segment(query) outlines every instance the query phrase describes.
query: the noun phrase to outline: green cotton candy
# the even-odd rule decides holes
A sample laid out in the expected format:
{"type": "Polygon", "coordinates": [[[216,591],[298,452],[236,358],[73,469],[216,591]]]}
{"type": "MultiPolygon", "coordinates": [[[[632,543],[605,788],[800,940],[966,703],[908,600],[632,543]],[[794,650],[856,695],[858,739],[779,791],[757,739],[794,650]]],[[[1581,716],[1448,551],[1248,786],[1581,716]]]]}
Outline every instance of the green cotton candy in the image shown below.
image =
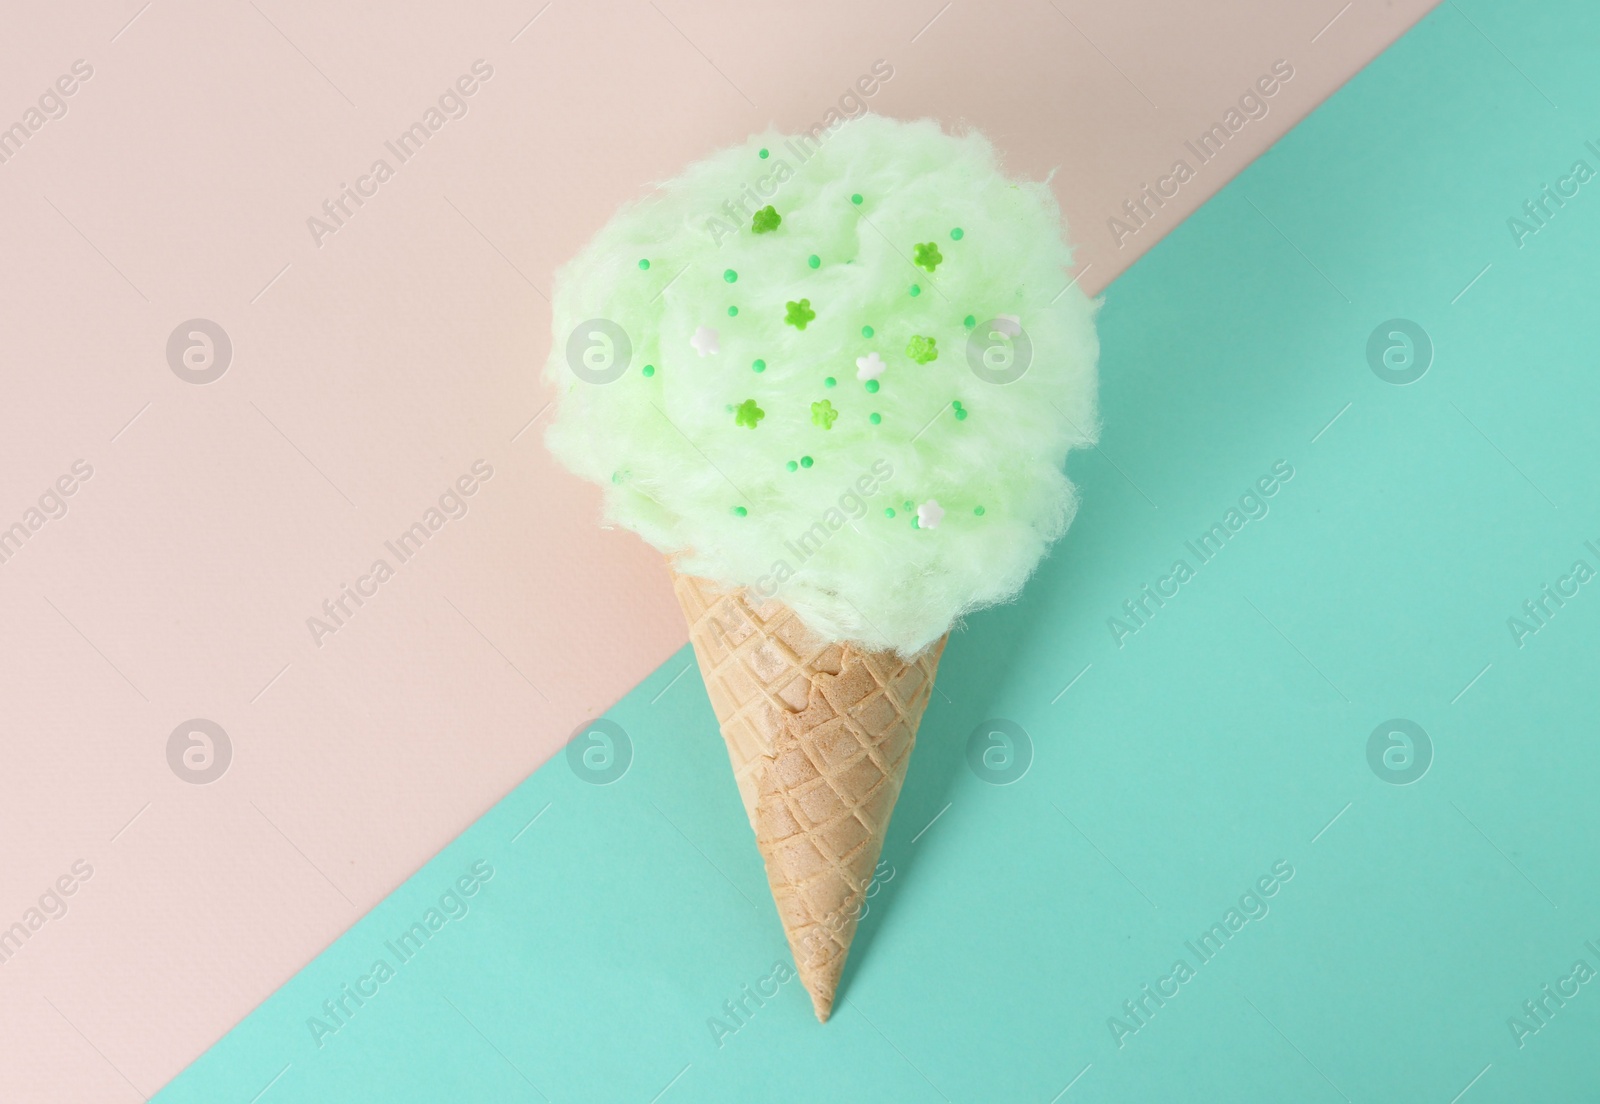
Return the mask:
{"type": "Polygon", "coordinates": [[[1013,598],[1075,513],[1078,495],[1063,471],[1067,453],[1097,440],[1095,307],[1071,281],[1071,254],[1058,205],[1046,184],[1007,180],[988,141],[977,133],[948,136],[932,121],[903,122],[870,115],[794,139],[770,131],[699,163],[618,213],[559,275],[553,299],[554,347],[544,375],[559,397],[545,442],[562,464],[604,489],[606,519],[640,534],[684,571],[782,601],[823,638],[913,655],[941,637],[963,614],[1013,598]]]}

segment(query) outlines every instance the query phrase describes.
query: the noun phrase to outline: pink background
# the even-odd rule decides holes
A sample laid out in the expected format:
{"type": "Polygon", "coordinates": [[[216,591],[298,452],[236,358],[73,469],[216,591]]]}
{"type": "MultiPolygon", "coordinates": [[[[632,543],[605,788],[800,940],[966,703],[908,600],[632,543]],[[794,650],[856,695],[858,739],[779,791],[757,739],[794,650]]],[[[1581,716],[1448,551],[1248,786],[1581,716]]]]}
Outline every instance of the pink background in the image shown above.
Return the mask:
{"type": "Polygon", "coordinates": [[[1089,292],[1099,290],[1431,6],[1426,0],[1380,4],[975,2],[819,3],[796,9],[725,2],[411,4],[401,17],[288,0],[18,6],[0,43],[0,127],[20,118],[80,58],[94,73],[0,168],[5,402],[0,405],[0,527],[9,526],[81,458],[94,472],[1,569],[0,928],[9,927],[80,859],[94,872],[0,970],[0,1100],[111,1101],[152,1093],[686,640],[659,556],[631,535],[597,528],[597,493],[554,468],[543,451],[539,369],[551,342],[546,300],[555,270],[637,188],[765,125],[811,127],[878,58],[894,67],[870,109],[984,128],[1022,175],[1055,174],[1089,292]],[[1106,220],[1162,173],[1279,58],[1296,76],[1141,232],[1117,247],[1106,220]],[[494,470],[454,519],[318,647],[306,621],[358,575],[478,459],[494,470]],[[478,58],[494,67],[467,105],[319,247],[306,220],[360,174],[478,58]],[[203,387],[180,380],[165,359],[169,333],[191,317],[214,319],[231,337],[234,358],[220,379],[203,387]],[[219,723],[234,745],[229,770],[209,786],[185,783],[167,763],[168,734],[194,716],[219,723]]]}

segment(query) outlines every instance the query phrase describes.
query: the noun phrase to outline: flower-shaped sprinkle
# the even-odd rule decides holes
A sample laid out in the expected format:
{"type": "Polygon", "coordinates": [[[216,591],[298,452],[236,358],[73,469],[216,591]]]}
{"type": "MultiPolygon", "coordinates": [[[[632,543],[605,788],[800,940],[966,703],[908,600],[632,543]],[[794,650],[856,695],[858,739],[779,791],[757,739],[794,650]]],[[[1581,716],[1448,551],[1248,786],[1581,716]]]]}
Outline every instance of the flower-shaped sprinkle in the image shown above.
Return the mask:
{"type": "Polygon", "coordinates": [[[719,353],[719,335],[715,329],[705,326],[699,326],[690,342],[696,352],[702,357],[719,353]]]}
{"type": "Polygon", "coordinates": [[[746,399],[735,408],[735,426],[745,426],[751,428],[756,428],[758,422],[765,417],[765,412],[759,407],[754,399],[746,399]]]}
{"type": "Polygon", "coordinates": [[[917,517],[917,527],[921,529],[936,529],[940,523],[945,512],[934,499],[930,499],[916,507],[917,517]]]}
{"type": "Polygon", "coordinates": [[[909,342],[906,350],[907,356],[919,364],[925,364],[937,359],[938,353],[936,346],[936,339],[929,336],[914,335],[909,342]]]}
{"type": "Polygon", "coordinates": [[[786,304],[785,323],[792,325],[803,331],[808,323],[816,317],[815,313],[810,307],[809,299],[802,299],[797,302],[789,300],[786,304]]]}
{"type": "Polygon", "coordinates": [[[811,421],[825,430],[829,430],[839,414],[828,400],[811,403],[811,421]]]}
{"type": "Polygon", "coordinates": [[[913,260],[916,265],[932,273],[943,259],[937,244],[933,242],[917,244],[914,248],[913,260]]]}
{"type": "Polygon", "coordinates": [[[769,232],[778,228],[782,220],[780,216],[771,204],[755,212],[752,221],[752,232],[759,234],[769,232]]]}
{"type": "Polygon", "coordinates": [[[873,351],[867,355],[856,359],[858,381],[863,381],[881,376],[886,369],[886,365],[877,352],[873,351]]]}

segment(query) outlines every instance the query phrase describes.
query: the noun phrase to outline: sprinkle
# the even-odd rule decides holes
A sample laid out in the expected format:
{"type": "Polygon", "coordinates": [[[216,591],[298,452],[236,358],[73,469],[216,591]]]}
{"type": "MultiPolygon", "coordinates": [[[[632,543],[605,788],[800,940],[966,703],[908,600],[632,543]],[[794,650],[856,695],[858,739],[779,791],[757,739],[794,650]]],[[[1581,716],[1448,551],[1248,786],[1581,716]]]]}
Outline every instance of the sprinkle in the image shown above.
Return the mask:
{"type": "Polygon", "coordinates": [[[699,326],[691,339],[690,344],[702,358],[719,352],[719,336],[716,330],[705,326],[699,326]]]}
{"type": "Polygon", "coordinates": [[[789,300],[786,304],[785,324],[793,325],[798,329],[803,331],[808,323],[816,317],[815,312],[810,309],[809,299],[802,299],[797,302],[789,300]]]}
{"type": "Polygon", "coordinates": [[[977,505],[973,511],[974,515],[982,517],[985,513],[985,508],[981,505],[977,505]]]}
{"type": "Polygon", "coordinates": [[[952,240],[959,241],[964,237],[964,233],[963,229],[959,227],[955,227],[950,232],[950,236],[952,240]]]}
{"type": "Polygon", "coordinates": [[[786,469],[792,473],[798,469],[797,461],[791,460],[786,462],[786,469]]]}
{"type": "Polygon", "coordinates": [[[910,510],[914,508],[914,503],[908,500],[903,503],[903,509],[910,510]]]}
{"type": "Polygon", "coordinates": [[[813,269],[819,269],[821,261],[819,256],[814,254],[808,257],[808,266],[813,269]]]}
{"type": "Polygon", "coordinates": [[[751,366],[753,371],[757,373],[763,372],[767,366],[765,360],[757,358],[753,361],[751,366]]]}
{"type": "Polygon", "coordinates": [[[736,506],[731,508],[730,513],[735,516],[740,517],[746,517],[748,512],[745,506],[736,506]]]}
{"type": "Polygon", "coordinates": [[[896,516],[896,511],[891,507],[886,507],[884,511],[884,515],[889,518],[892,518],[896,516]]]}
{"type": "Polygon", "coordinates": [[[874,336],[874,330],[872,326],[868,325],[864,325],[861,330],[861,333],[864,338],[870,338],[874,336]]]}
{"type": "Polygon", "coordinates": [[[725,270],[723,277],[725,281],[731,284],[737,281],[739,275],[732,268],[725,270]]]}
{"type": "Polygon", "coordinates": [[[914,245],[913,263],[932,273],[943,260],[942,256],[935,242],[927,242],[914,245]]]}
{"type": "Polygon", "coordinates": [[[839,414],[828,400],[811,403],[811,419],[813,424],[819,426],[825,430],[830,429],[839,414]]]}
{"type": "Polygon", "coordinates": [[[727,310],[727,312],[730,317],[734,317],[738,315],[739,311],[738,307],[734,305],[730,305],[727,310]]]}
{"type": "Polygon", "coordinates": [[[648,270],[650,266],[650,263],[648,259],[640,259],[638,262],[638,266],[640,270],[648,270]]]}
{"type": "Polygon", "coordinates": [[[963,323],[964,327],[969,330],[974,328],[976,324],[975,316],[970,314],[964,318],[963,323]]]}
{"type": "Polygon", "coordinates": [[[945,512],[935,499],[930,499],[917,507],[917,528],[932,530],[937,528],[941,521],[945,512]]]}
{"type": "Polygon", "coordinates": [[[761,148],[758,152],[759,159],[767,159],[769,156],[769,150],[765,148],[761,148]]]}
{"type": "Polygon", "coordinates": [[[755,399],[747,399],[737,406],[735,410],[735,426],[745,426],[754,429],[759,421],[765,417],[765,413],[756,403],[755,399]]]}
{"type": "Polygon", "coordinates": [[[863,201],[863,197],[858,193],[851,195],[851,202],[856,205],[861,205],[863,201]]]}
{"type": "Polygon", "coordinates": [[[936,359],[938,355],[936,344],[936,339],[930,336],[914,335],[907,344],[906,355],[919,364],[926,364],[936,359]]]}
{"type": "Polygon", "coordinates": [[[800,463],[803,468],[809,468],[813,466],[814,462],[813,458],[808,455],[801,457],[800,463]]]}
{"type": "Polygon", "coordinates": [[[764,233],[777,229],[782,220],[780,216],[771,204],[755,212],[752,219],[752,232],[759,234],[764,233]]]}
{"type": "Polygon", "coordinates": [[[875,425],[880,424],[882,420],[881,413],[874,412],[869,415],[869,421],[875,425]]]}
{"type": "Polygon", "coordinates": [[[831,388],[835,387],[837,382],[835,378],[831,376],[824,378],[824,386],[827,388],[831,388]]]}
{"type": "Polygon", "coordinates": [[[909,295],[912,297],[918,297],[921,293],[921,289],[919,285],[914,284],[909,287],[909,295]]]}
{"type": "Polygon", "coordinates": [[[887,366],[880,356],[876,351],[872,351],[868,355],[856,358],[857,380],[875,379],[883,374],[887,366]]]}
{"type": "Polygon", "coordinates": [[[877,393],[880,389],[880,385],[878,379],[869,379],[863,384],[868,393],[877,393]]]}
{"type": "Polygon", "coordinates": [[[958,420],[965,420],[968,414],[966,410],[958,407],[954,412],[955,418],[958,420]]]}
{"type": "Polygon", "coordinates": [[[655,367],[651,364],[645,364],[642,370],[642,374],[646,377],[652,377],[655,373],[655,367]]]}

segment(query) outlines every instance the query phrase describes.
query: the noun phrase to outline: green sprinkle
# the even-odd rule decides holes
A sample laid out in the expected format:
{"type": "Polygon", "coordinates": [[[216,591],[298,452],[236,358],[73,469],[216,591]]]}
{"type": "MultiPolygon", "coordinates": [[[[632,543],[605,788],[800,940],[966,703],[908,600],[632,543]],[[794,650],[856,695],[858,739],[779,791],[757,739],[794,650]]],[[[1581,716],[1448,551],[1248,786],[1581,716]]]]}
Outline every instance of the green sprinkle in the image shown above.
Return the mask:
{"type": "Polygon", "coordinates": [[[647,259],[640,259],[638,262],[638,266],[640,270],[648,270],[650,266],[650,261],[647,259]]]}
{"type": "Polygon", "coordinates": [[[974,328],[976,324],[975,316],[970,314],[964,318],[963,323],[964,327],[969,330],[974,328]]]}
{"type": "Polygon", "coordinates": [[[963,228],[957,227],[950,230],[950,236],[952,240],[960,241],[964,236],[963,228]]]}
{"type": "Polygon", "coordinates": [[[759,421],[764,418],[765,412],[759,407],[754,399],[747,399],[735,408],[735,426],[744,426],[754,429],[759,421]]]}
{"type": "Polygon", "coordinates": [[[811,419],[813,424],[819,426],[825,430],[831,429],[832,425],[839,415],[829,400],[811,403],[811,419]]]}
{"type": "Polygon", "coordinates": [[[745,517],[748,513],[747,508],[743,506],[736,506],[731,508],[730,513],[735,516],[740,517],[745,517]]]}
{"type": "Polygon", "coordinates": [[[985,508],[981,505],[977,505],[973,511],[974,515],[979,516],[983,516],[985,513],[985,508]]]}
{"type": "Polygon", "coordinates": [[[651,364],[645,364],[642,370],[642,374],[646,377],[650,377],[654,375],[655,371],[655,367],[651,364]]]}
{"type": "Polygon", "coordinates": [[[908,500],[903,503],[903,508],[908,511],[914,509],[914,503],[908,500]]]}
{"type": "Polygon", "coordinates": [[[914,284],[909,287],[909,295],[912,297],[918,297],[921,293],[921,289],[919,285],[914,284]]]}
{"type": "Polygon", "coordinates": [[[907,346],[906,355],[919,364],[926,364],[936,359],[938,355],[935,337],[920,335],[913,335],[907,346]]]}
{"type": "Polygon", "coordinates": [[[760,373],[764,371],[767,366],[765,360],[757,358],[753,361],[751,366],[753,371],[760,373]]]}
{"type": "Polygon", "coordinates": [[[732,268],[725,270],[723,277],[725,281],[731,284],[737,281],[739,275],[732,268]]]}
{"type": "Polygon", "coordinates": [[[777,229],[782,220],[780,216],[771,204],[755,212],[752,219],[752,231],[757,234],[765,233],[777,229]]]}
{"type": "Polygon", "coordinates": [[[915,529],[920,529],[920,518],[916,516],[911,517],[911,526],[915,529]]]}
{"type": "Polygon", "coordinates": [[[827,388],[831,388],[835,387],[837,382],[834,377],[829,376],[824,379],[824,386],[827,388]]]}
{"type": "Polygon", "coordinates": [[[954,409],[960,409],[964,406],[960,400],[952,400],[952,404],[951,404],[954,409]]]}
{"type": "Polygon", "coordinates": [[[881,414],[874,412],[869,415],[869,421],[875,425],[880,424],[882,420],[881,414]]]}
{"type": "Polygon", "coordinates": [[[808,455],[801,457],[800,464],[802,468],[809,468],[813,466],[814,462],[813,458],[808,455]]]}
{"type": "Polygon", "coordinates": [[[942,256],[936,243],[931,242],[917,244],[914,248],[913,263],[932,273],[943,260],[942,256]]]}
{"type": "Polygon", "coordinates": [[[738,316],[739,310],[737,306],[729,305],[727,312],[730,317],[738,316]]]}
{"type": "Polygon", "coordinates": [[[792,473],[798,469],[797,461],[791,460],[786,462],[786,469],[792,473]]]}
{"type": "Polygon", "coordinates": [[[769,150],[765,148],[761,148],[758,153],[759,158],[766,159],[769,157],[769,150]]]}
{"type": "Polygon", "coordinates": [[[967,417],[968,413],[965,409],[957,408],[954,412],[956,420],[963,420],[967,417]]]}
{"type": "Polygon", "coordinates": [[[879,380],[873,379],[869,379],[864,384],[865,388],[868,393],[877,393],[880,388],[879,380]]]}
{"type": "Polygon", "coordinates": [[[809,256],[807,264],[814,270],[819,268],[821,263],[819,256],[814,254],[809,256]]]}
{"type": "Polygon", "coordinates": [[[858,193],[851,195],[851,202],[856,205],[862,204],[864,198],[858,193]]]}
{"type": "Polygon", "coordinates": [[[623,478],[621,472],[614,472],[611,478],[612,484],[620,484],[623,478]]]}
{"type": "Polygon", "coordinates": [[[787,301],[786,306],[785,324],[793,325],[798,329],[803,331],[808,323],[817,316],[810,306],[809,298],[797,301],[787,301]]]}
{"type": "Polygon", "coordinates": [[[889,518],[892,518],[896,516],[896,512],[891,506],[884,509],[884,515],[889,518]]]}
{"type": "Polygon", "coordinates": [[[873,327],[869,325],[864,325],[861,330],[861,333],[864,338],[870,338],[874,336],[874,331],[873,327]]]}

